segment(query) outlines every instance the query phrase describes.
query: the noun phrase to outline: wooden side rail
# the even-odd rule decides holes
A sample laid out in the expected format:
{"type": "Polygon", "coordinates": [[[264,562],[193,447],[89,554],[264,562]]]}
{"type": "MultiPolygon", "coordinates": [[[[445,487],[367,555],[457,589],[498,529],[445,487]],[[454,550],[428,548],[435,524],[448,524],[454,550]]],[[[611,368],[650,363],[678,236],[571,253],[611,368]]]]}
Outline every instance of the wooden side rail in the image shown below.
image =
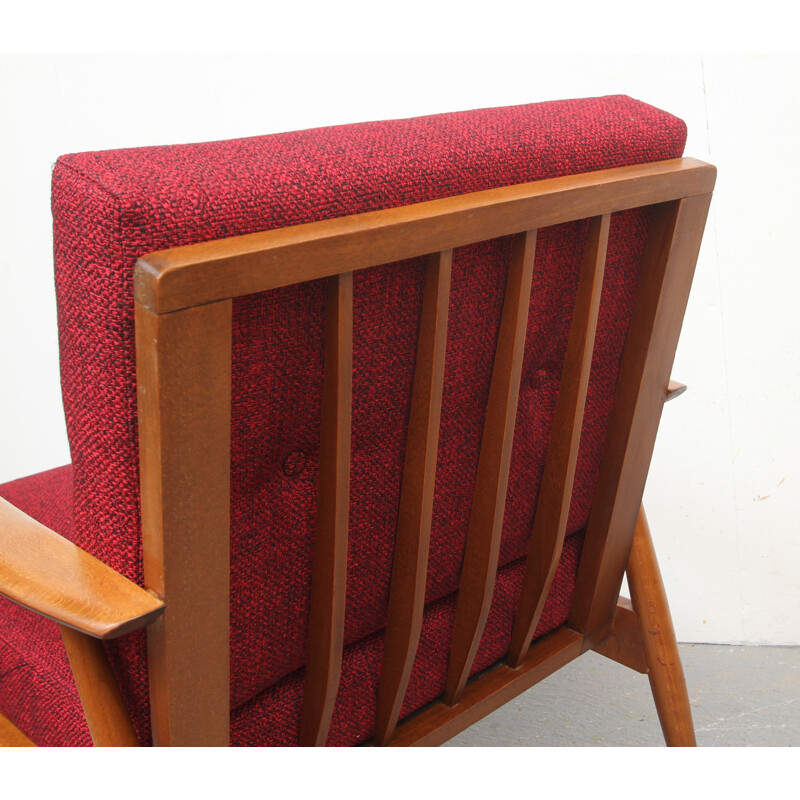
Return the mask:
{"type": "Polygon", "coordinates": [[[163,597],[167,605],[164,615],[148,628],[148,658],[153,738],[157,746],[223,746],[229,743],[230,714],[229,667],[230,485],[231,301],[225,301],[158,316],[136,305],[137,376],[141,486],[143,560],[145,583],[163,597]]]}
{"type": "Polygon", "coordinates": [[[159,598],[135,584],[80,548],[0,498],[0,594],[62,625],[98,639],[111,639],[150,624],[164,611],[164,604],[159,598]]]}
{"type": "Polygon", "coordinates": [[[604,639],[610,630],[635,529],[662,411],[666,399],[675,394],[669,386],[670,375],[711,198],[710,193],[655,205],[619,372],[614,403],[585,537],[568,626],[585,635],[585,646],[588,650],[604,639]]]}

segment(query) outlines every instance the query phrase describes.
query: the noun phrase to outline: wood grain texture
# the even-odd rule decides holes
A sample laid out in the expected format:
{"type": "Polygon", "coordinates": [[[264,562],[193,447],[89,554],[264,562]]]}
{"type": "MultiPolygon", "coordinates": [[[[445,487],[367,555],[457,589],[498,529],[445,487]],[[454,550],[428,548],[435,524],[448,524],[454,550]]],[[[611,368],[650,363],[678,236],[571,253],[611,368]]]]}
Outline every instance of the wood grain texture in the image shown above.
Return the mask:
{"type": "Polygon", "coordinates": [[[592,648],[597,652],[614,661],[643,674],[648,672],[648,667],[643,646],[640,623],[629,599],[620,596],[609,635],[592,648]]]}
{"type": "Polygon", "coordinates": [[[536,230],[518,234],[514,238],[484,426],[461,575],[456,614],[445,689],[445,702],[452,705],[459,702],[471,669],[490,608],[496,576],[517,407],[521,370],[526,336],[536,238],[536,230]]]}
{"type": "Polygon", "coordinates": [[[113,746],[120,747],[139,747],[139,742],[107,658],[102,642],[65,626],[60,626],[60,630],[93,743],[97,747],[113,746]]]}
{"type": "Polygon", "coordinates": [[[621,362],[615,398],[588,523],[568,626],[586,635],[586,648],[591,648],[609,633],[632,541],[673,361],[710,202],[710,195],[700,195],[656,206],[646,247],[635,301],[621,362]]]}
{"type": "Polygon", "coordinates": [[[347,556],[351,435],[353,298],[353,277],[351,272],[329,278],[326,326],[321,421],[320,472],[317,505],[317,515],[313,559],[306,669],[300,735],[300,746],[323,746],[326,741],[338,690],[343,649],[347,556]]]}
{"type": "Polygon", "coordinates": [[[644,650],[649,671],[648,675],[663,733],[668,746],[697,746],[686,684],[666,595],[644,509],[640,508],[627,568],[627,574],[633,608],[640,622],[644,650]]]}
{"type": "Polygon", "coordinates": [[[167,605],[164,615],[148,629],[148,654],[153,733],[155,745],[190,746],[227,745],[229,738],[229,586],[231,302],[226,301],[158,317],[138,304],[135,309],[144,576],[146,585],[163,597],[167,605]]]}
{"type": "Polygon", "coordinates": [[[140,259],[136,268],[135,289],[137,301],[158,314],[380,264],[411,258],[505,235],[712,191],[717,169],[696,159],[685,158],[580,174],[468,194],[455,197],[187,246],[150,254],[140,259]]]}
{"type": "Polygon", "coordinates": [[[378,695],[375,734],[375,744],[384,745],[390,741],[396,727],[418,644],[422,625],[439,433],[451,274],[452,250],[431,255],[428,263],[424,293],[397,525],[382,666],[378,695]]]}
{"type": "Polygon", "coordinates": [[[36,744],[32,741],[9,720],[0,713],[0,747],[36,747],[36,744]]]}
{"type": "Polygon", "coordinates": [[[439,702],[399,725],[391,746],[438,746],[539,682],[580,655],[582,651],[582,637],[566,628],[560,628],[539,640],[528,650],[524,663],[516,670],[502,664],[469,682],[458,705],[452,706],[439,702]]]}
{"type": "Polygon", "coordinates": [[[69,541],[0,498],[0,594],[50,619],[99,639],[110,639],[148,625],[164,611],[163,602],[69,541]]]}
{"type": "Polygon", "coordinates": [[[590,220],[587,240],[550,438],[537,504],[520,600],[513,627],[508,659],[509,666],[518,667],[531,643],[559,562],[565,536],[579,447],[602,288],[610,219],[609,214],[590,220]]]}

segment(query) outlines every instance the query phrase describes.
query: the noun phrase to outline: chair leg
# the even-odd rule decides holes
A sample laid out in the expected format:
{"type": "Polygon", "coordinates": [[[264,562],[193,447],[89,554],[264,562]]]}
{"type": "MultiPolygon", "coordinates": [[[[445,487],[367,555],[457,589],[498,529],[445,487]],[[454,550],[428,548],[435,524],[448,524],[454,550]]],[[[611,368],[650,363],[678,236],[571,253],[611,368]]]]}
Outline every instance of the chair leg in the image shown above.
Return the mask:
{"type": "Polygon", "coordinates": [[[667,600],[643,506],[639,511],[633,543],[627,567],[627,573],[633,608],[640,621],[644,649],[649,670],[648,674],[661,726],[668,746],[696,746],[696,742],[687,689],[667,600]]]}

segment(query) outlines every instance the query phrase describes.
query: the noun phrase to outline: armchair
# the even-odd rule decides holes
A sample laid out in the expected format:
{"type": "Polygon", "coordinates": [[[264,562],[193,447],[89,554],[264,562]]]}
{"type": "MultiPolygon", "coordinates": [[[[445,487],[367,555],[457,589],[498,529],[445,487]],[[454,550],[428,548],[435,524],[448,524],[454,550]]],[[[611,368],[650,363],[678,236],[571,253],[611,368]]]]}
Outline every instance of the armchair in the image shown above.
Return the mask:
{"type": "Polygon", "coordinates": [[[649,676],[667,744],[694,744],[691,714],[669,613],[641,501],[663,403],[682,390],[670,373],[715,178],[714,167],[682,156],[686,128],[678,118],[626,97],[606,97],[353,125],[223,142],[77,154],[60,158],[53,173],[54,242],[63,389],[72,465],[0,486],[0,673],[0,737],[44,745],[437,745],[591,648],[649,676]],[[618,597],[626,567],[633,600],[618,597]]]}

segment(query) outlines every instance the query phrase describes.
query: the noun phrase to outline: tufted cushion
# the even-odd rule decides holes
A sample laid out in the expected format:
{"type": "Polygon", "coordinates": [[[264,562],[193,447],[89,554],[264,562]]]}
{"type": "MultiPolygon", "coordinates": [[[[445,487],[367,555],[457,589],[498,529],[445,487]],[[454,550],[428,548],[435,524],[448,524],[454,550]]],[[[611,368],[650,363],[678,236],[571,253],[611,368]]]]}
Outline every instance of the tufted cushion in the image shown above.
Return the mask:
{"type": "MultiPolygon", "coordinates": [[[[142,581],[139,509],[132,273],[137,257],[154,250],[550,177],[680,156],[686,136],[683,122],[642,102],[619,96],[474,111],[413,119],[361,124],[221,142],[77,154],[60,157],[53,173],[54,244],[64,404],[73,459],[74,540],[133,580],[142,581]]],[[[242,709],[303,668],[318,464],[325,284],[314,282],[235,300],[233,319],[232,457],[232,706],[242,709]]],[[[421,298],[423,261],[376,267],[356,274],[354,309],[354,392],[346,640],[351,645],[377,633],[384,623],[421,298]]],[[[427,602],[444,601],[457,587],[509,256],[508,238],[458,249],[454,258],[427,602]]],[[[500,562],[512,566],[526,551],[555,401],[586,229],[583,221],[542,231],[539,237],[500,562]]],[[[648,221],[647,210],[613,215],[597,340],[568,534],[581,530],[587,518],[648,221]]],[[[113,662],[141,738],[150,736],[144,636],[140,633],[121,639],[112,649],[113,662]]],[[[556,590],[563,594],[572,586],[568,570],[556,590]]]]}

